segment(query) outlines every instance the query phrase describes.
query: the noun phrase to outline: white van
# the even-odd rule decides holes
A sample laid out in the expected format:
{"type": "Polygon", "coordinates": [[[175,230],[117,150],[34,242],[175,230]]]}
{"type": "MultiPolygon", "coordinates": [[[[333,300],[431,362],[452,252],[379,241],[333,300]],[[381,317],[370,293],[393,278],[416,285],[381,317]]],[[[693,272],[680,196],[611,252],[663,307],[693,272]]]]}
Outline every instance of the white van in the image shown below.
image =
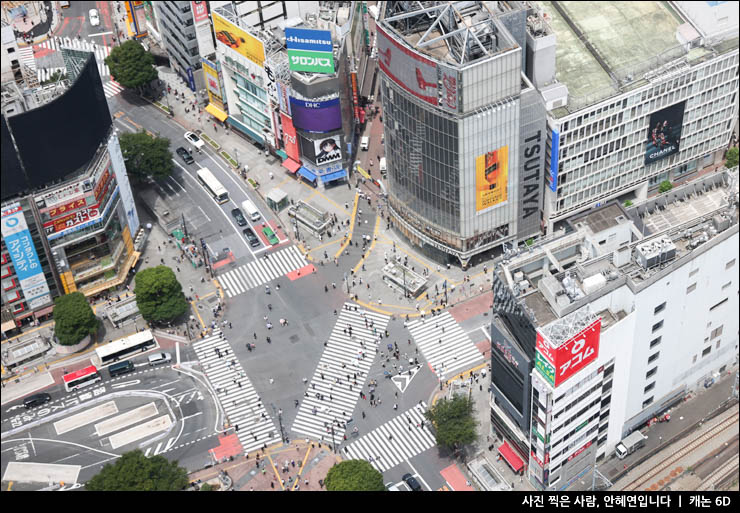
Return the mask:
{"type": "Polygon", "coordinates": [[[387,171],[386,158],[384,157],[380,158],[379,169],[381,173],[385,173],[387,171]]]}
{"type": "Polygon", "coordinates": [[[258,221],[261,217],[259,212],[254,204],[251,200],[246,200],[242,202],[242,208],[245,214],[253,221],[258,221]]]}
{"type": "Polygon", "coordinates": [[[369,149],[369,138],[368,136],[364,136],[361,138],[360,149],[364,151],[368,151],[369,149]]]}
{"type": "Polygon", "coordinates": [[[154,366],[171,362],[171,356],[169,353],[160,352],[152,354],[148,358],[148,362],[150,366],[154,366]]]}

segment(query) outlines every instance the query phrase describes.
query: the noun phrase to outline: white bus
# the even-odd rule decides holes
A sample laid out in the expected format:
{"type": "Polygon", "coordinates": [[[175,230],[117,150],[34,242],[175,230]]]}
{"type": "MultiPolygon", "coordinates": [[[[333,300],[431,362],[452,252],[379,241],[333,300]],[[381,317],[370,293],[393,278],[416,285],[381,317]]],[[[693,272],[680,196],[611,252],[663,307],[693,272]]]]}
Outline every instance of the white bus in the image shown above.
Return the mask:
{"type": "Polygon", "coordinates": [[[201,168],[197,173],[198,179],[211,194],[220,205],[229,201],[228,192],[210,171],[208,168],[201,168]]]}
{"type": "Polygon", "coordinates": [[[131,356],[138,353],[141,353],[154,347],[156,342],[150,330],[145,330],[102,346],[96,349],[96,353],[99,360],[99,365],[104,366],[117,361],[131,356]]]}
{"type": "Polygon", "coordinates": [[[66,391],[69,392],[92,385],[102,379],[95,366],[91,365],[84,368],[67,374],[63,376],[63,380],[66,391]]]}

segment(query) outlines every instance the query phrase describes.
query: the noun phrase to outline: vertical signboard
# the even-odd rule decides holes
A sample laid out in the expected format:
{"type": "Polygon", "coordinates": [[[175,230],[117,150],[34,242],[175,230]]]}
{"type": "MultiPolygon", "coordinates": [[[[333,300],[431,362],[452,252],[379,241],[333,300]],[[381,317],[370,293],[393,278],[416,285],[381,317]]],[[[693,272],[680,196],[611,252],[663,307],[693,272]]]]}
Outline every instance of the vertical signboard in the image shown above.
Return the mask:
{"type": "Polygon", "coordinates": [[[291,118],[282,112],[280,113],[283,135],[283,140],[288,157],[299,163],[300,161],[300,154],[298,145],[296,132],[291,118]]]}
{"type": "Polygon", "coordinates": [[[507,200],[508,172],[508,145],[476,157],[476,212],[480,213],[507,200]]]}
{"type": "Polygon", "coordinates": [[[20,203],[14,203],[3,209],[1,215],[1,231],[22,290],[30,309],[35,309],[51,301],[49,289],[30,233],[20,203]]]}
{"type": "Polygon", "coordinates": [[[655,162],[678,152],[680,148],[680,142],[685,106],[685,101],[665,108],[651,114],[648,129],[646,150],[644,160],[645,165],[655,162]]]}
{"type": "Polygon", "coordinates": [[[330,74],[335,72],[331,32],[324,30],[297,28],[285,28],[286,43],[289,62],[289,69],[293,71],[299,71],[330,74]]]}
{"type": "Polygon", "coordinates": [[[196,37],[200,55],[209,55],[215,52],[215,49],[211,32],[211,25],[208,16],[207,1],[191,1],[191,9],[193,17],[196,37]]]}
{"type": "Polygon", "coordinates": [[[378,64],[384,73],[401,87],[415,96],[433,105],[438,106],[438,96],[437,85],[438,77],[437,64],[402,45],[385,32],[380,26],[376,24],[378,57],[378,64]]]}
{"type": "Polygon", "coordinates": [[[276,79],[275,75],[273,71],[274,64],[271,59],[266,59],[264,66],[265,74],[267,78],[266,89],[269,96],[274,106],[278,103],[278,97],[277,92],[276,79]]]}
{"type": "Polygon", "coordinates": [[[140,224],[132,192],[128,178],[122,154],[117,136],[113,135],[108,141],[108,149],[111,159],[111,165],[113,169],[119,189],[123,206],[126,214],[127,224],[132,238],[136,236],[140,224]]]}
{"type": "Polygon", "coordinates": [[[549,186],[551,191],[556,192],[557,188],[557,184],[559,160],[559,131],[554,129],[552,131],[551,158],[550,165],[550,180],[549,186]]]}
{"type": "Polygon", "coordinates": [[[206,84],[206,89],[208,93],[209,102],[220,110],[226,112],[226,109],[223,100],[223,96],[220,84],[220,78],[218,72],[207,59],[201,59],[202,67],[206,84]]]}
{"type": "Polygon", "coordinates": [[[598,357],[601,323],[601,318],[598,318],[574,336],[555,348],[544,335],[537,329],[536,349],[537,349],[535,366],[555,387],[560,385],[598,357]]]}
{"type": "Polygon", "coordinates": [[[460,84],[459,73],[453,68],[440,64],[438,66],[439,78],[439,82],[441,89],[439,97],[439,106],[448,111],[458,113],[460,84]]]}
{"type": "Polygon", "coordinates": [[[291,117],[290,103],[289,101],[288,86],[277,80],[276,86],[280,111],[291,117]]]}
{"type": "Polygon", "coordinates": [[[262,67],[265,59],[264,45],[261,41],[216,13],[212,12],[213,25],[217,41],[227,46],[259,66],[262,67]]]}
{"type": "Polygon", "coordinates": [[[191,7],[193,18],[195,23],[199,23],[208,19],[207,2],[205,1],[191,1],[191,7]]]}

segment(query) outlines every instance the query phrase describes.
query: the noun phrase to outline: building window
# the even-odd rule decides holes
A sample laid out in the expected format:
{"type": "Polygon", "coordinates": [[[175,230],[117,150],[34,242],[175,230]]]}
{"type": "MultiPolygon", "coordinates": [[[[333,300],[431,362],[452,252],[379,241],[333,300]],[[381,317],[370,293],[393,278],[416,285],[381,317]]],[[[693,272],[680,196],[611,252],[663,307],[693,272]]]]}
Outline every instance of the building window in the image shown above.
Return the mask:
{"type": "Polygon", "coordinates": [[[713,339],[723,334],[723,325],[722,325],[712,330],[712,331],[710,335],[710,339],[713,339]]]}
{"type": "Polygon", "coordinates": [[[662,320],[652,326],[652,331],[653,333],[659,329],[662,328],[663,324],[664,321],[662,320]]]}
{"type": "Polygon", "coordinates": [[[648,360],[648,364],[651,363],[656,360],[659,356],[660,352],[656,352],[650,356],[648,360]]]}
{"type": "Polygon", "coordinates": [[[653,389],[655,386],[656,382],[654,381],[652,382],[644,388],[644,393],[646,393],[653,389]]]}
{"type": "Polygon", "coordinates": [[[710,306],[710,311],[712,311],[724,304],[724,303],[728,301],[728,298],[724,298],[724,299],[711,307],[710,306]]]}
{"type": "Polygon", "coordinates": [[[735,265],[735,259],[733,259],[727,263],[726,266],[726,270],[729,269],[735,265]]]}
{"type": "Polygon", "coordinates": [[[657,314],[665,309],[666,305],[666,302],[663,302],[663,303],[657,306],[654,310],[654,315],[657,314]]]}
{"type": "Polygon", "coordinates": [[[732,283],[731,281],[727,283],[722,286],[722,289],[723,291],[732,285],[732,283]]]}
{"type": "Polygon", "coordinates": [[[721,342],[721,340],[719,340],[716,342],[715,349],[719,349],[721,342]]]}
{"type": "Polygon", "coordinates": [[[688,294],[692,292],[696,289],[696,283],[692,283],[686,290],[686,294],[688,294]]]}
{"type": "Polygon", "coordinates": [[[650,378],[651,377],[657,373],[657,366],[653,368],[646,373],[646,379],[650,378]]]}
{"type": "Polygon", "coordinates": [[[650,347],[651,349],[660,344],[661,340],[662,340],[662,336],[659,336],[651,341],[650,343],[650,347]]]}
{"type": "Polygon", "coordinates": [[[702,351],[702,358],[709,354],[711,351],[711,346],[710,346],[706,348],[702,351]]]}
{"type": "Polygon", "coordinates": [[[644,408],[653,402],[654,396],[651,396],[642,403],[642,407],[644,408]]]}

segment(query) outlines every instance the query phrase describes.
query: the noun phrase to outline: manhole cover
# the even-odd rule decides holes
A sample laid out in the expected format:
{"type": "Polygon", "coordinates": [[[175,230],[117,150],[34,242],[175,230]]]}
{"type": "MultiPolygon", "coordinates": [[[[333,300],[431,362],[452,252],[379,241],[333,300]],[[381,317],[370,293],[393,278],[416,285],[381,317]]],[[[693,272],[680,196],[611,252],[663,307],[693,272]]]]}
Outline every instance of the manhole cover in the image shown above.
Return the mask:
{"type": "Polygon", "coordinates": [[[289,338],[290,342],[292,343],[296,343],[300,340],[299,339],[298,335],[291,335],[289,338]]]}

